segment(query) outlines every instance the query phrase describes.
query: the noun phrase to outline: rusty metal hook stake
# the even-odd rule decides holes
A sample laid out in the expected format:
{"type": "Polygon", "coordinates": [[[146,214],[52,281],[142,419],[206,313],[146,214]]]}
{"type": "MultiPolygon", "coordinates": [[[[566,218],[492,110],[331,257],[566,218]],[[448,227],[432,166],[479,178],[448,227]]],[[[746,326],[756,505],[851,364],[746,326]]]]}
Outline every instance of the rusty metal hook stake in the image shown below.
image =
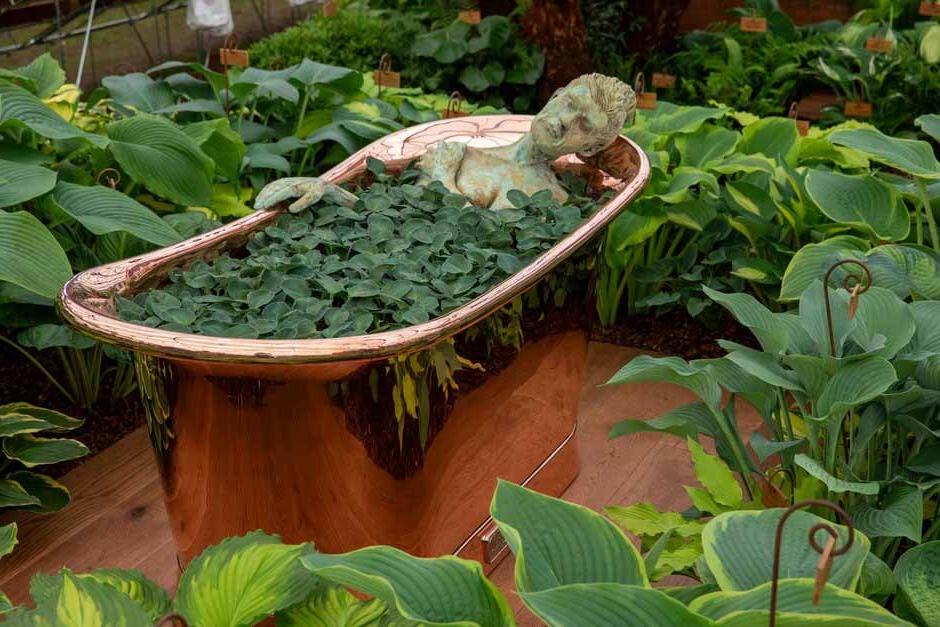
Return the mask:
{"type": "MultiPolygon", "coordinates": [[[[852,293],[853,302],[857,302],[857,297],[872,287],[872,275],[867,265],[860,261],[853,259],[846,259],[832,265],[826,273],[823,282],[825,306],[830,345],[831,357],[836,358],[836,347],[833,326],[833,320],[829,292],[829,284],[832,273],[838,268],[844,265],[854,265],[860,267],[864,272],[864,279],[860,275],[849,273],[843,282],[843,287],[852,293]]],[[[853,318],[854,312],[850,302],[849,319],[853,318]]]]}
{"type": "MultiPolygon", "coordinates": [[[[768,627],[775,627],[779,577],[780,558],[782,546],[783,529],[787,520],[795,511],[809,507],[822,507],[830,509],[843,519],[848,530],[848,536],[845,544],[841,547],[834,547],[827,541],[827,547],[820,546],[816,540],[816,531],[825,530],[829,535],[831,540],[838,538],[838,534],[831,524],[824,522],[815,524],[809,531],[808,538],[810,546],[818,553],[825,558],[830,559],[847,553],[854,542],[855,530],[852,519],[846,511],[831,501],[819,499],[799,501],[784,511],[776,527],[770,605],[768,627]]],[[[814,595],[814,603],[818,602],[818,595],[814,595]]],[[[828,577],[828,569],[823,574],[828,577]]]]}

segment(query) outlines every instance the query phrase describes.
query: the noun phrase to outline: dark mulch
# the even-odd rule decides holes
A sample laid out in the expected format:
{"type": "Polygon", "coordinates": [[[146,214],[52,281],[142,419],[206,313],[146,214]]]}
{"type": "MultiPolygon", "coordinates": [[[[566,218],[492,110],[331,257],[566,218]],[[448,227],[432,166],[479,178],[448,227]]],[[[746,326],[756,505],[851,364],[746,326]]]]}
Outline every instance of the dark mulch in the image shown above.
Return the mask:
{"type": "MultiPolygon", "coordinates": [[[[143,409],[136,391],[125,398],[112,401],[109,377],[102,384],[101,400],[98,406],[91,410],[85,410],[70,403],[48,378],[16,351],[4,344],[0,344],[0,405],[15,402],[25,402],[59,411],[71,416],[86,420],[80,428],[61,436],[78,439],[90,449],[90,454],[83,458],[51,466],[39,467],[39,471],[54,477],[60,477],[87,459],[110,446],[144,423],[143,409]]],[[[49,372],[63,381],[62,371],[57,355],[52,351],[38,353],[39,360],[49,372]]]]}
{"type": "Polygon", "coordinates": [[[689,359],[714,358],[723,356],[726,352],[717,344],[720,338],[755,348],[759,347],[751,333],[724,310],[710,312],[712,317],[692,318],[685,310],[673,310],[660,315],[640,314],[632,316],[627,320],[611,327],[602,327],[596,323],[592,329],[591,340],[644,349],[666,355],[674,355],[689,359]]]}

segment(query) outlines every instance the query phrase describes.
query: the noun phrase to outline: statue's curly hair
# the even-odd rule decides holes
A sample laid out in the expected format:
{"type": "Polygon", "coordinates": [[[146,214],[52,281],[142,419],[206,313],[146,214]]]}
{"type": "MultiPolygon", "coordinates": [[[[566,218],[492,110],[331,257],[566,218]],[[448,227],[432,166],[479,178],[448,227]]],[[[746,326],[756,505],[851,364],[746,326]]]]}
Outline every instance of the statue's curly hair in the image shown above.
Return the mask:
{"type": "Polygon", "coordinates": [[[597,73],[591,73],[575,78],[566,87],[586,86],[589,90],[592,98],[606,114],[608,122],[608,127],[603,135],[606,143],[585,154],[593,154],[607,147],[616,139],[627,119],[632,119],[636,105],[636,96],[632,88],[622,81],[616,78],[597,73]]]}

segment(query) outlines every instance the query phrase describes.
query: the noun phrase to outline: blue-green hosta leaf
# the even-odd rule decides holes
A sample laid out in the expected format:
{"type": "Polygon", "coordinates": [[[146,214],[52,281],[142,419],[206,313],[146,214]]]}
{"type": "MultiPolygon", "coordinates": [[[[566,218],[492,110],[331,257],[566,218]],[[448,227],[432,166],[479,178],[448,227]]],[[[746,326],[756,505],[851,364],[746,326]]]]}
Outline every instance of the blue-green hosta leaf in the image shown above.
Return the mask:
{"type": "Polygon", "coordinates": [[[756,350],[741,346],[735,346],[730,348],[725,358],[734,363],[746,372],[773,386],[793,391],[804,391],[798,377],[781,366],[773,354],[756,350]]]}
{"type": "Polygon", "coordinates": [[[770,440],[759,431],[755,431],[749,440],[749,444],[757,456],[759,461],[763,463],[771,456],[790,452],[804,447],[807,442],[805,439],[787,440],[783,441],[770,440]]]}
{"type": "MultiPolygon", "coordinates": [[[[837,617],[848,620],[844,625],[902,625],[906,624],[880,605],[841,587],[827,582],[817,605],[812,602],[815,580],[810,578],[785,577],[781,575],[778,590],[778,624],[784,624],[781,619],[786,615],[792,620],[791,624],[830,624],[824,619],[837,617]]],[[[689,609],[715,621],[727,617],[733,619],[728,623],[723,621],[719,624],[748,625],[766,625],[769,612],[771,583],[767,582],[747,591],[722,591],[701,596],[690,603],[689,609]]],[[[842,558],[836,557],[834,565],[842,558]]]]}
{"type": "Polygon", "coordinates": [[[694,133],[678,135],[675,139],[675,143],[680,155],[680,164],[683,166],[707,169],[708,165],[715,161],[719,161],[731,153],[741,136],[738,132],[711,125],[703,125],[694,133]]]}
{"type": "Polygon", "coordinates": [[[848,316],[849,294],[845,289],[824,288],[821,280],[816,280],[804,291],[800,298],[799,309],[800,322],[815,344],[817,354],[830,356],[833,342],[835,346],[835,356],[842,356],[845,342],[854,329],[856,322],[848,316]],[[832,338],[830,335],[826,310],[824,289],[828,289],[832,315],[832,338]]]}
{"type": "Polygon", "coordinates": [[[10,458],[18,461],[28,468],[70,460],[86,455],[89,451],[86,446],[77,440],[67,439],[42,438],[28,434],[23,434],[4,439],[2,448],[5,455],[10,458]]]}
{"type": "Polygon", "coordinates": [[[929,301],[917,301],[909,305],[909,310],[915,322],[916,329],[910,343],[901,354],[903,358],[913,360],[921,360],[933,355],[940,354],[940,313],[940,301],[931,300],[929,301]]]}
{"type": "MultiPolygon", "coordinates": [[[[727,592],[749,590],[771,581],[775,532],[784,509],[771,509],[760,511],[737,511],[723,513],[711,520],[703,530],[702,539],[705,559],[709,568],[722,590],[727,592]]],[[[783,532],[780,568],[780,578],[814,577],[819,556],[807,541],[809,530],[815,524],[827,521],[809,512],[798,510],[789,517],[783,532]]],[[[830,583],[848,590],[854,589],[859,578],[863,562],[870,549],[870,541],[862,534],[856,531],[854,541],[848,552],[834,559],[829,579],[830,583]]],[[[843,546],[848,536],[848,529],[841,525],[833,525],[839,537],[838,546],[843,546]]]]}
{"type": "Polygon", "coordinates": [[[743,130],[743,136],[739,146],[741,152],[748,155],[759,154],[782,161],[791,165],[795,165],[799,150],[799,136],[794,119],[786,118],[768,117],[748,125],[743,130]]]}
{"type": "Polygon", "coordinates": [[[869,174],[854,176],[823,170],[811,170],[805,178],[806,190],[813,201],[825,215],[835,222],[851,226],[870,233],[878,240],[903,240],[910,230],[910,217],[904,205],[900,203],[893,189],[869,174]]]}
{"type": "Polygon", "coordinates": [[[667,433],[680,437],[695,437],[699,432],[714,436],[718,428],[712,413],[704,403],[697,402],[683,405],[662,415],[648,420],[628,419],[617,422],[611,428],[608,438],[612,438],[643,432],[654,432],[667,433]]]}
{"type": "Polygon", "coordinates": [[[930,136],[936,141],[940,142],[940,114],[925,114],[927,115],[922,115],[915,119],[915,125],[919,127],[922,131],[930,136]]]}
{"type": "Polygon", "coordinates": [[[934,154],[931,145],[923,141],[890,137],[873,128],[858,128],[856,129],[839,130],[830,134],[829,138],[832,143],[855,149],[867,154],[871,159],[912,175],[924,178],[940,178],[940,164],[934,154]]]}
{"type": "Polygon", "coordinates": [[[897,373],[889,361],[879,356],[870,356],[840,364],[834,375],[828,381],[819,397],[814,404],[814,413],[816,417],[837,419],[850,409],[864,404],[876,398],[897,381],[897,373]]]}
{"type": "Polygon", "coordinates": [[[611,377],[607,384],[612,385],[626,383],[659,382],[672,383],[688,389],[697,395],[711,408],[718,408],[722,391],[713,376],[706,370],[692,365],[678,357],[656,357],[641,355],[630,361],[611,377]]]}
{"type": "Polygon", "coordinates": [[[923,496],[920,489],[914,486],[900,485],[890,490],[878,507],[867,502],[850,511],[856,528],[870,537],[906,537],[916,543],[921,541],[923,517],[923,496]]]}
{"type": "Polygon", "coordinates": [[[46,52],[29,63],[14,70],[17,75],[24,76],[33,81],[35,88],[35,94],[40,98],[47,98],[53,95],[65,82],[65,72],[51,54],[46,52]]]}
{"type": "Polygon", "coordinates": [[[301,560],[305,567],[321,578],[362,592],[382,601],[405,619],[429,626],[444,625],[479,625],[483,627],[499,627],[513,624],[512,613],[506,600],[494,585],[484,576],[479,563],[450,556],[430,559],[414,557],[392,547],[375,546],[340,555],[314,553],[306,556],[301,560]]]}
{"type": "Polygon", "coordinates": [[[289,76],[290,80],[299,82],[305,85],[327,84],[336,89],[347,92],[356,92],[363,86],[363,76],[360,72],[347,68],[319,63],[305,58],[302,62],[292,68],[289,76]]]}
{"type": "Polygon", "coordinates": [[[100,147],[105,147],[108,143],[107,137],[86,132],[67,122],[41,100],[24,89],[10,83],[0,82],[0,129],[9,126],[25,126],[40,136],[51,139],[60,140],[77,138],[86,140],[100,147]]]}
{"type": "Polygon", "coordinates": [[[743,503],[743,492],[737,480],[727,464],[718,457],[707,454],[699,443],[688,437],[687,442],[694,468],[696,478],[718,504],[728,507],[740,507],[743,503]]]}
{"type": "Polygon", "coordinates": [[[9,213],[0,210],[0,281],[7,281],[28,291],[53,300],[63,285],[72,275],[70,263],[62,247],[46,227],[33,214],[23,211],[9,213]]]}
{"type": "Polygon", "coordinates": [[[137,110],[149,113],[154,113],[161,109],[172,106],[176,103],[176,97],[170,86],[163,80],[156,81],[146,74],[140,73],[131,73],[122,75],[107,76],[102,79],[102,84],[108,91],[115,102],[137,110]]]}
{"type": "Polygon", "coordinates": [[[858,308],[855,317],[856,324],[849,338],[866,352],[870,352],[891,360],[908,344],[915,333],[915,319],[909,305],[889,290],[874,286],[859,297],[858,308]]]}
{"type": "Polygon", "coordinates": [[[905,467],[909,470],[919,473],[926,474],[936,477],[940,477],[940,446],[935,445],[922,448],[916,455],[912,457],[905,467]]]}
{"type": "Polygon", "coordinates": [[[859,595],[882,602],[896,591],[896,579],[890,567],[873,553],[869,553],[864,561],[858,586],[856,591],[859,595]]]}
{"type": "Polygon", "coordinates": [[[765,351],[775,354],[784,351],[791,343],[791,328],[780,316],[776,315],[764,306],[751,295],[743,293],[734,293],[728,294],[703,286],[703,290],[709,298],[723,306],[744,326],[751,330],[765,351]]]}
{"type": "Polygon", "coordinates": [[[95,346],[96,342],[90,338],[81,334],[72,328],[62,324],[40,324],[32,327],[18,334],[17,341],[22,345],[41,350],[65,347],[77,349],[87,349],[95,346]]]}
{"type": "Polygon", "coordinates": [[[616,583],[648,587],[649,583],[641,556],[619,528],[604,517],[581,506],[546,496],[500,479],[490,508],[491,516],[498,525],[515,556],[515,585],[518,592],[537,592],[563,585],[582,583],[616,583]]]}
{"type": "Polygon", "coordinates": [[[895,566],[898,589],[898,594],[905,606],[911,610],[918,623],[924,625],[940,625],[940,541],[932,541],[912,548],[902,555],[895,566]]]}
{"type": "Polygon", "coordinates": [[[84,186],[60,181],[55,186],[53,197],[60,208],[94,234],[99,235],[114,232],[127,232],[145,241],[161,246],[165,246],[180,241],[180,236],[151,210],[123,193],[100,185],[84,186]]]}
{"type": "Polygon", "coordinates": [[[379,624],[387,612],[387,605],[379,599],[373,599],[366,601],[357,598],[342,587],[321,584],[304,602],[276,614],[276,627],[364,627],[379,624]]]}
{"type": "Polygon", "coordinates": [[[0,207],[6,207],[13,206],[40,196],[48,192],[55,186],[57,175],[54,171],[44,167],[0,159],[0,207]]]}
{"type": "Polygon", "coordinates": [[[213,162],[190,137],[166,119],[148,114],[139,114],[132,117],[110,123],[106,129],[111,140],[111,150],[118,163],[134,180],[154,193],[175,203],[190,206],[207,206],[211,200],[212,182],[215,167],[213,162]]]}
{"type": "MultiPolygon", "coordinates": [[[[227,118],[208,120],[184,126],[182,130],[195,141],[202,151],[214,161],[218,172],[230,182],[238,182],[241,171],[242,165],[247,149],[241,137],[231,127],[227,118]]],[[[289,137],[276,144],[292,140],[296,141],[297,147],[303,147],[302,142],[296,138],[289,137]]]]}
{"type": "Polygon", "coordinates": [[[666,113],[650,115],[645,119],[645,128],[650,132],[663,135],[673,135],[683,133],[692,133],[709,120],[721,119],[730,111],[726,106],[717,108],[694,106],[680,106],[666,113]]]}
{"type": "Polygon", "coordinates": [[[299,602],[307,597],[316,585],[316,579],[301,565],[301,558],[313,554],[313,548],[310,544],[283,545],[278,537],[255,531],[240,537],[229,538],[205,550],[189,564],[181,576],[174,605],[176,610],[191,624],[209,627],[232,627],[253,625],[264,618],[299,602]]]}
{"type": "Polygon", "coordinates": [[[647,627],[653,625],[678,625],[694,627],[706,627],[714,623],[686,608],[682,603],[659,590],[639,586],[610,583],[592,583],[564,585],[537,592],[520,592],[521,599],[531,611],[549,625],[576,625],[580,627],[607,627],[613,625],[624,627],[647,627]]]}
{"type": "Polygon", "coordinates": [[[794,463],[810,475],[823,482],[830,492],[843,493],[848,492],[873,496],[879,493],[879,482],[871,481],[849,481],[835,477],[825,470],[821,464],[813,458],[801,453],[794,456],[794,463]]]}

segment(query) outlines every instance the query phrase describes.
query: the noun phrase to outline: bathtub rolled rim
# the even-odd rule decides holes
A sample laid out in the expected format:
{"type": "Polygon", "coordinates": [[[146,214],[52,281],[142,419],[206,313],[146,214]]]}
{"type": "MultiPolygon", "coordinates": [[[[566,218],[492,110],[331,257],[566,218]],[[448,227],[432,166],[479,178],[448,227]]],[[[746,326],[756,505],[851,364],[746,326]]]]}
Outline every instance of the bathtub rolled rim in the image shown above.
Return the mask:
{"type": "MultiPolygon", "coordinates": [[[[599,233],[642,192],[650,176],[649,159],[634,141],[621,136],[634,154],[637,170],[633,177],[622,182],[618,193],[590,218],[518,272],[476,298],[443,315],[417,325],[365,335],[308,339],[245,339],[208,336],[164,330],[124,321],[106,310],[113,307],[114,295],[131,289],[157,270],[224,245],[230,239],[249,234],[276,219],[281,210],[255,212],[214,230],[152,252],[80,272],[65,283],[56,300],[57,312],[68,325],[97,340],[136,352],[162,357],[233,363],[311,364],[350,361],[371,361],[419,351],[475,325],[530,288],[599,233]]],[[[390,162],[406,163],[421,153],[421,140],[428,145],[455,133],[483,138],[523,132],[533,116],[513,115],[486,115],[439,120],[403,129],[373,142],[331,169],[324,177],[338,183],[364,171],[367,157],[375,157],[390,162]]]]}

